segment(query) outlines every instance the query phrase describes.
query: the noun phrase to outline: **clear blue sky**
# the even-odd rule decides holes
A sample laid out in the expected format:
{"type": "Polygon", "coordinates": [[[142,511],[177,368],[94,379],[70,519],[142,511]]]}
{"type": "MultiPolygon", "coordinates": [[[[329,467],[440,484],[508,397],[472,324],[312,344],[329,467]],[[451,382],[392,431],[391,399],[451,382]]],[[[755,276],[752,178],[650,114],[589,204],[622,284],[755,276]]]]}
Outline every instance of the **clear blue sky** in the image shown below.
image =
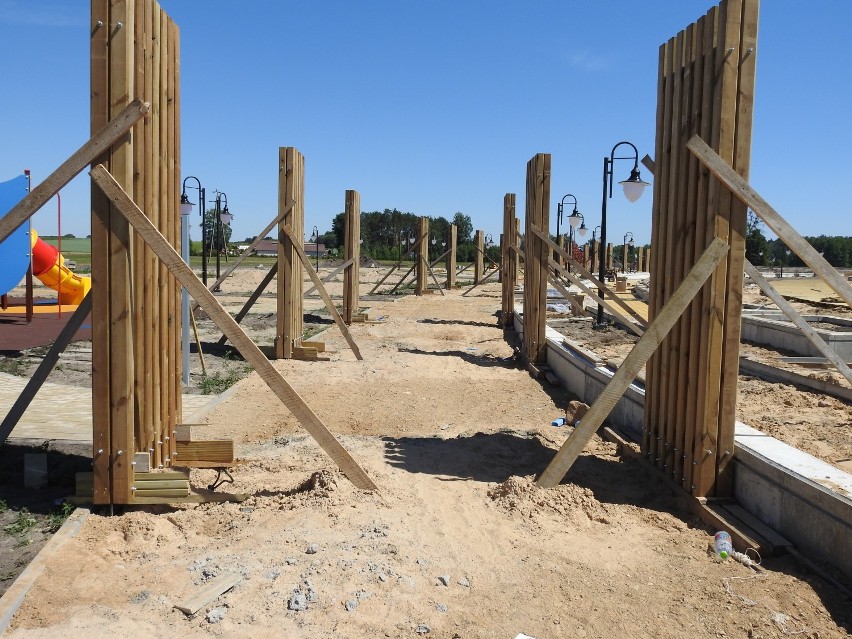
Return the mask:
{"type": "MultiPolygon", "coordinates": [[[[602,159],[617,141],[630,140],[653,157],[658,46],[708,10],[712,0],[678,0],[586,2],[501,0],[326,2],[202,0],[160,0],[181,29],[183,174],[199,176],[211,199],[215,188],[228,194],[235,239],[257,234],[277,213],[277,147],[296,146],[306,157],[306,229],[329,230],[333,216],[343,210],[345,189],[358,189],[364,211],[396,208],[421,215],[452,217],[457,210],[471,216],[475,227],[499,237],[504,193],[516,192],[522,216],[526,163],[537,151],[553,154],[551,232],[555,231],[555,205],[565,193],[575,194],[589,229],[600,223],[602,159]]],[[[826,0],[811,3],[776,0],[761,3],[751,180],[756,189],[804,235],[852,235],[852,205],[848,194],[852,165],[852,40],[852,1],[826,0]]],[[[0,0],[0,180],[10,179],[27,167],[40,182],[89,137],[89,2],[85,0],[0,0]]],[[[617,192],[609,204],[609,238],[618,240],[629,230],[640,243],[650,242],[651,191],[631,205],[617,192]]],[[[83,176],[63,190],[63,233],[89,234],[88,177],[83,176]]],[[[41,234],[56,233],[56,206],[49,203],[34,222],[41,234]]],[[[628,176],[630,162],[616,163],[616,181],[628,176]]]]}

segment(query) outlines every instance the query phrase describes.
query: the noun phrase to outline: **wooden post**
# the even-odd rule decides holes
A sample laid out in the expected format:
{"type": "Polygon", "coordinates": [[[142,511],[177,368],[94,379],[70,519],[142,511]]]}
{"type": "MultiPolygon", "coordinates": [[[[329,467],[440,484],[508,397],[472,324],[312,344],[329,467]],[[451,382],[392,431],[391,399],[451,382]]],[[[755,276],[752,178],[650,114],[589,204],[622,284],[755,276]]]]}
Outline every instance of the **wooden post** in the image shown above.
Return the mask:
{"type": "Polygon", "coordinates": [[[457,225],[450,224],[447,240],[447,246],[448,250],[446,258],[446,269],[447,273],[446,288],[450,289],[454,288],[456,284],[457,256],[457,225]]]}
{"type": "Polygon", "coordinates": [[[728,250],[727,244],[717,238],[693,268],[665,307],[633,348],[606,387],[584,416],[536,483],[543,488],[551,488],[560,482],[588,442],[609,414],[615,405],[678,318],[728,250]]]}
{"type": "Polygon", "coordinates": [[[524,320],[524,356],[528,362],[533,364],[546,362],[547,354],[545,333],[546,327],[546,297],[548,258],[552,250],[540,237],[533,232],[532,228],[549,229],[549,219],[551,155],[538,153],[527,164],[526,190],[525,235],[525,272],[523,316],[524,320]]]}
{"type": "Polygon", "coordinates": [[[423,215],[419,221],[419,227],[418,236],[415,245],[415,262],[416,266],[415,273],[415,295],[424,295],[429,283],[427,279],[429,268],[428,254],[429,248],[429,218],[423,215]]]}
{"type": "Polygon", "coordinates": [[[516,194],[511,193],[504,194],[503,211],[502,258],[501,262],[502,278],[502,302],[501,319],[504,329],[514,326],[514,292],[518,282],[517,271],[518,258],[517,247],[518,240],[515,213],[516,194]]]}
{"type": "Polygon", "coordinates": [[[481,230],[476,230],[474,238],[475,248],[474,273],[474,284],[477,285],[481,283],[484,272],[484,232],[481,230]]]}
{"type": "Polygon", "coordinates": [[[285,226],[290,227],[295,237],[300,238],[304,237],[304,157],[295,147],[279,147],[279,213],[284,213],[283,219],[279,223],[277,297],[278,302],[275,353],[277,358],[292,359],[293,349],[301,340],[303,329],[303,297],[302,292],[303,268],[291,239],[283,230],[285,226]]]}
{"type": "Polygon", "coordinates": [[[361,217],[360,202],[360,194],[354,190],[347,190],[345,194],[345,203],[344,220],[345,224],[344,237],[344,260],[352,263],[344,270],[343,303],[343,320],[347,325],[351,325],[354,315],[358,313],[359,303],[360,256],[361,241],[360,236],[360,221],[361,217]]]}
{"type": "Polygon", "coordinates": [[[606,264],[608,270],[613,270],[613,258],[614,260],[613,251],[613,243],[607,243],[606,264]]]}

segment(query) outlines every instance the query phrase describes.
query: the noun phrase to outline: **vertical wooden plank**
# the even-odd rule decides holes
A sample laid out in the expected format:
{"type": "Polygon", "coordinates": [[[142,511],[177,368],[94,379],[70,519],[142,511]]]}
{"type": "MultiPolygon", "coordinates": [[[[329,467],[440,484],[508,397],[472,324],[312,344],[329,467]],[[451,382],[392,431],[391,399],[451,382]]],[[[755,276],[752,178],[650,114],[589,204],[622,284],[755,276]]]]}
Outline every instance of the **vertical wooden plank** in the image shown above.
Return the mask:
{"type": "Polygon", "coordinates": [[[509,193],[504,195],[503,208],[503,234],[501,267],[502,271],[502,308],[501,315],[503,327],[507,328],[513,326],[514,316],[514,290],[517,284],[516,266],[517,260],[517,241],[515,221],[515,194],[509,193]]]}
{"type": "MultiPolygon", "coordinates": [[[[717,453],[717,475],[715,495],[727,497],[733,495],[733,458],[741,326],[743,272],[745,261],[745,246],[747,206],[733,196],[730,203],[730,247],[725,313],[725,330],[722,361],[722,375],[717,453]]],[[[735,121],[732,168],[747,179],[749,175],[757,42],[758,0],[740,0],[731,3],[729,10],[729,30],[736,31],[729,40],[736,48],[730,59],[736,70],[736,98],[733,106],[735,121]],[[740,40],[734,44],[735,37],[740,40]]]]}
{"type": "MultiPolygon", "coordinates": [[[[180,170],[179,83],[179,36],[176,23],[169,18],[169,38],[168,42],[169,60],[169,142],[170,146],[169,157],[170,181],[169,190],[169,205],[173,242],[179,254],[181,250],[181,217],[179,208],[180,170]]],[[[163,453],[167,465],[170,461],[173,447],[171,433],[180,421],[182,392],[181,367],[182,360],[181,353],[181,287],[173,273],[169,272],[169,280],[171,291],[172,321],[170,325],[170,389],[169,420],[162,431],[163,453]]]]}
{"type": "Polygon", "coordinates": [[[545,231],[549,228],[550,179],[551,163],[551,154],[537,154],[527,163],[527,189],[526,194],[525,239],[524,328],[524,355],[530,363],[542,363],[546,361],[546,344],[545,340],[547,271],[550,249],[531,229],[536,227],[545,231]]]}
{"type": "Polygon", "coordinates": [[[354,190],[347,190],[345,196],[345,212],[344,253],[343,257],[345,262],[352,260],[352,264],[344,269],[344,294],[343,319],[346,324],[351,324],[353,316],[357,313],[359,304],[360,256],[360,194],[354,190]]]}
{"type": "MultiPolygon", "coordinates": [[[[154,169],[158,176],[158,188],[156,192],[158,217],[155,223],[162,233],[167,226],[168,214],[168,108],[166,95],[168,55],[167,47],[168,29],[167,24],[168,16],[160,7],[155,16],[154,65],[155,65],[154,98],[158,104],[155,135],[157,139],[158,152],[155,158],[154,169]]],[[[156,264],[156,274],[155,303],[157,307],[155,330],[155,347],[157,352],[156,381],[156,391],[158,410],[154,433],[152,462],[155,468],[165,467],[162,443],[162,434],[168,419],[168,399],[169,395],[168,378],[170,363],[168,359],[168,324],[169,320],[167,274],[166,266],[158,260],[156,264]]]]}
{"type": "MultiPolygon", "coordinates": [[[[92,264],[92,401],[93,423],[93,503],[98,504],[109,504],[111,499],[110,462],[111,444],[109,343],[110,339],[109,307],[110,303],[109,240],[110,219],[109,212],[109,201],[100,189],[91,184],[92,264]]],[[[109,83],[108,38],[110,30],[110,9],[109,0],[91,0],[90,79],[90,130],[93,135],[109,122],[109,83]]],[[[94,161],[93,165],[103,164],[109,168],[109,152],[94,161]]]]}
{"type": "Polygon", "coordinates": [[[419,219],[418,235],[415,247],[416,262],[415,277],[415,295],[423,295],[428,287],[428,261],[429,239],[429,217],[423,216],[419,219]]]}
{"type": "Polygon", "coordinates": [[[456,283],[457,257],[457,225],[451,224],[448,231],[447,244],[446,268],[447,272],[446,288],[450,289],[454,288],[456,283]]]}
{"type": "MultiPolygon", "coordinates": [[[[133,353],[130,255],[131,251],[130,227],[126,220],[118,211],[111,207],[110,212],[109,258],[110,278],[110,356],[111,468],[112,502],[122,504],[130,502],[133,473],[132,461],[134,452],[133,393],[134,366],[133,353]]],[[[109,52],[110,117],[117,115],[132,99],[134,76],[133,72],[134,0],[112,0],[109,52]],[[117,28],[119,22],[124,26],[117,28]]],[[[133,196],[133,164],[132,131],[121,142],[113,146],[110,172],[123,187],[133,196]]]]}
{"type": "Polygon", "coordinates": [[[476,230],[474,238],[476,248],[474,266],[474,284],[477,285],[481,283],[484,272],[484,232],[481,230],[476,230]]]}
{"type": "Polygon", "coordinates": [[[278,264],[278,328],[276,340],[276,356],[282,358],[292,358],[293,348],[301,339],[303,323],[302,315],[303,311],[302,288],[303,271],[301,263],[289,237],[281,230],[285,226],[289,226],[297,237],[304,237],[304,157],[293,147],[280,147],[279,152],[279,215],[284,214],[279,226],[278,264]],[[287,205],[293,203],[292,209],[287,205]]]}

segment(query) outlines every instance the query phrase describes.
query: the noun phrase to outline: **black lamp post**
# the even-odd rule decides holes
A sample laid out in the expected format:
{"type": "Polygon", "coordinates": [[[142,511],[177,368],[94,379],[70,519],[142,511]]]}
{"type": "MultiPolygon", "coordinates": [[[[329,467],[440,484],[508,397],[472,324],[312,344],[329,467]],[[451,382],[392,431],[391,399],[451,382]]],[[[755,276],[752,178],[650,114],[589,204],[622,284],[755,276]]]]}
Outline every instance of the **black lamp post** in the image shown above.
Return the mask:
{"type": "Polygon", "coordinates": [[[623,264],[623,273],[627,274],[628,264],[628,247],[634,247],[634,241],[632,232],[628,232],[624,235],[623,242],[623,254],[622,258],[623,264]],[[630,236],[630,239],[628,243],[628,236],[630,236]]]}
{"type": "Polygon", "coordinates": [[[202,280],[205,286],[207,285],[207,260],[206,243],[207,239],[206,224],[206,213],[205,190],[196,176],[187,176],[183,181],[180,205],[182,214],[187,215],[191,212],[193,205],[189,200],[186,193],[186,182],[191,179],[196,181],[197,185],[196,187],[199,193],[200,214],[202,218],[202,280]]]}
{"type": "MultiPolygon", "coordinates": [[[[216,218],[214,222],[215,228],[215,238],[214,243],[216,251],[216,276],[217,282],[220,278],[221,272],[221,254],[224,243],[224,238],[223,223],[228,224],[232,218],[228,208],[228,200],[227,196],[224,192],[216,191],[215,206],[216,218]],[[221,204],[224,198],[224,206],[221,204]]],[[[213,292],[219,292],[221,288],[217,286],[213,292]]]]}
{"type": "Polygon", "coordinates": [[[317,226],[313,226],[312,235],[310,239],[315,245],[315,254],[316,270],[318,274],[319,268],[319,251],[318,242],[319,234],[317,226]]]}
{"type": "MultiPolygon", "coordinates": [[[[625,196],[631,202],[637,201],[648,184],[641,179],[638,167],[638,151],[634,144],[627,141],[623,141],[616,144],[608,157],[604,157],[603,164],[603,186],[600,245],[602,249],[599,253],[599,278],[602,284],[605,282],[606,252],[606,222],[607,200],[612,197],[613,167],[613,161],[623,159],[634,159],[634,166],[628,179],[619,182],[623,187],[625,196]],[[629,145],[633,150],[633,156],[615,156],[616,149],[623,145],[629,145]]],[[[603,326],[603,305],[599,302],[597,316],[597,327],[603,326]]],[[[599,294],[600,299],[604,299],[604,290],[600,289],[599,294]]]]}

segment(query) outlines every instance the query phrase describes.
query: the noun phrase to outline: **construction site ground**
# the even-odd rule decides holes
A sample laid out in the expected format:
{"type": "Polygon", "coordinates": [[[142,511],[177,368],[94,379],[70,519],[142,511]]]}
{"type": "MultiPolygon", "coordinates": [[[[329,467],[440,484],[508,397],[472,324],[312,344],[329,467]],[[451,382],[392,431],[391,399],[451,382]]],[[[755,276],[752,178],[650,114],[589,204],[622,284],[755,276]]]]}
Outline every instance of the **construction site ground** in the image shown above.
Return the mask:
{"type": "MultiPolygon", "coordinates": [[[[10,634],[17,637],[88,637],[94,635],[305,637],[537,637],[781,637],[845,637],[852,628],[852,601],[789,557],[764,558],[762,574],[733,561],[717,562],[708,552],[712,532],[689,514],[685,495],[643,462],[618,456],[614,445],[594,438],[560,487],[543,491],[532,484],[569,433],[549,425],[573,398],[562,389],[534,379],[520,367],[497,322],[500,285],[488,284],[471,289],[364,302],[375,322],[350,327],[365,360],[357,361],[317,297],[306,300],[306,313],[320,329],[331,362],[275,361],[275,366],[378,484],[377,494],[355,489],[260,379],[236,356],[207,356],[208,368],[247,375],[206,414],[194,437],[234,439],[242,464],[232,470],[234,482],[220,489],[249,495],[242,503],[129,508],[117,517],[95,512],[47,563],[11,623],[10,634]],[[235,587],[189,616],[173,607],[229,573],[240,577],[235,587]]],[[[234,313],[264,275],[260,269],[244,269],[228,280],[218,298],[234,313]]],[[[274,329],[274,298],[264,296],[245,326],[258,344],[270,344],[274,329]]],[[[191,470],[192,484],[203,487],[215,480],[215,470],[191,470]]],[[[385,271],[362,268],[362,295],[385,271]]],[[[200,324],[204,342],[214,342],[219,334],[203,319],[200,324]]],[[[742,421],[752,424],[751,405],[743,407],[742,421]]],[[[332,296],[340,294],[340,283],[329,283],[332,296]]],[[[193,378],[200,364],[192,354],[193,378]]]]}

